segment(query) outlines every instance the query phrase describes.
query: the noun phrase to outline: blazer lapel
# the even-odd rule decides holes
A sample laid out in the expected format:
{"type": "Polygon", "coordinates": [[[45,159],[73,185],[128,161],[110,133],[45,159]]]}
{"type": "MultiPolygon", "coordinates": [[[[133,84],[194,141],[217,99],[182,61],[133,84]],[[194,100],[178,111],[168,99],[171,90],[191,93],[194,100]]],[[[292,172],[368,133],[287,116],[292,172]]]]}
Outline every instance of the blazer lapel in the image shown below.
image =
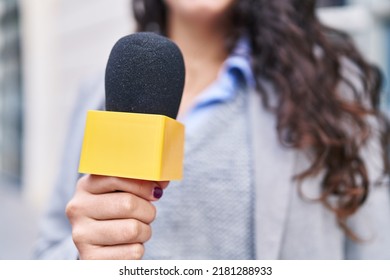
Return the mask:
{"type": "MultiPolygon", "coordinates": [[[[254,152],[254,160],[255,210],[255,235],[256,259],[278,259],[280,256],[280,252],[283,236],[284,227],[286,223],[286,218],[288,210],[290,192],[293,185],[292,180],[295,154],[294,150],[282,147],[277,135],[276,124],[276,117],[270,112],[265,110],[262,104],[259,94],[253,91],[249,95],[249,111],[251,131],[251,139],[254,152]]],[[[273,89],[268,86],[269,91],[273,89]]]]}

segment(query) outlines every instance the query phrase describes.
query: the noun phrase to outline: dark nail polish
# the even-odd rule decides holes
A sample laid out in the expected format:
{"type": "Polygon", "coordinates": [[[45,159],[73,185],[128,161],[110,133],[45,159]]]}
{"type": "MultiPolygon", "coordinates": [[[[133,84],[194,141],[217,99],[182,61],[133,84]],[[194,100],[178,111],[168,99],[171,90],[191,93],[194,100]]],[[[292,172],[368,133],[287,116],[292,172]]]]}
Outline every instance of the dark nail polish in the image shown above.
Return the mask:
{"type": "Polygon", "coordinates": [[[155,187],[153,191],[153,195],[156,199],[160,199],[162,197],[163,193],[163,189],[159,187],[155,187]]]}

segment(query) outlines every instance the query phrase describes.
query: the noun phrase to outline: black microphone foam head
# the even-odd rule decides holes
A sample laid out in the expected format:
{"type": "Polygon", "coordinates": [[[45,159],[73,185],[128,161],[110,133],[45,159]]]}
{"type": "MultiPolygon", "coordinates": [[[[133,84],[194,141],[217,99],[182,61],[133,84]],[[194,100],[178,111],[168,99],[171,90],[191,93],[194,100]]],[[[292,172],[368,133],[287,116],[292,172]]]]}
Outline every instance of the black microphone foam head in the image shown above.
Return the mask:
{"type": "Polygon", "coordinates": [[[106,69],[105,78],[106,104],[106,110],[110,111],[155,114],[163,115],[176,119],[184,87],[185,73],[184,61],[181,53],[178,47],[170,40],[162,36],[153,33],[141,32],[122,37],[114,46],[109,57],[106,69]]]}

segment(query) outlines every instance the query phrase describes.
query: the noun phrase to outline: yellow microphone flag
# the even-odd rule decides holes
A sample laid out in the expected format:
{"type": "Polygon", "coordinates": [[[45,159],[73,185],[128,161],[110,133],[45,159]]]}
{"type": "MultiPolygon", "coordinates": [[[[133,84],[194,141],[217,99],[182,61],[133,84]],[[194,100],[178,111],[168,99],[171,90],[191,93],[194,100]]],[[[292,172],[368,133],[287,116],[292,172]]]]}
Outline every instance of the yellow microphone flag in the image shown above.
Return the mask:
{"type": "Polygon", "coordinates": [[[83,173],[110,176],[158,181],[181,180],[183,172],[184,146],[184,125],[174,119],[161,115],[150,114],[128,113],[105,111],[88,111],[79,167],[79,172],[83,173]]]}

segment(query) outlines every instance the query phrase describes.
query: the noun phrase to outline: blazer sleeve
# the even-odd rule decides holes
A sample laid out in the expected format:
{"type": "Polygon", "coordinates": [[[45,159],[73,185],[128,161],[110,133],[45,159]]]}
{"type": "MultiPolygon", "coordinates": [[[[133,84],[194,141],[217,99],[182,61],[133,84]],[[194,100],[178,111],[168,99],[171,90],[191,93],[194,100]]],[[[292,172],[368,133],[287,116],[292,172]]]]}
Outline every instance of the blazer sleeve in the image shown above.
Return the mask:
{"type": "Polygon", "coordinates": [[[368,143],[362,154],[363,159],[365,159],[366,166],[370,182],[369,194],[366,202],[350,220],[350,227],[362,240],[358,242],[347,239],[346,243],[346,259],[385,259],[390,260],[390,192],[389,183],[387,179],[388,174],[384,176],[383,171],[382,154],[383,152],[380,146],[378,133],[376,133],[368,143]]]}
{"type": "Polygon", "coordinates": [[[79,93],[69,124],[69,128],[57,179],[46,207],[44,214],[41,218],[38,237],[35,246],[33,254],[33,258],[38,259],[77,259],[78,253],[72,239],[72,230],[65,213],[65,209],[68,202],[72,197],[74,193],[76,184],[80,176],[78,172],[78,165],[84,131],[86,112],[91,109],[97,109],[101,108],[104,101],[104,88],[102,75],[99,75],[85,85],[79,93]]]}
{"type": "MultiPolygon", "coordinates": [[[[368,198],[361,208],[349,219],[349,226],[353,231],[362,241],[358,242],[347,239],[346,244],[345,257],[348,259],[390,259],[390,191],[388,177],[389,173],[384,176],[383,155],[383,151],[380,144],[380,127],[379,122],[376,118],[369,116],[367,121],[371,128],[372,135],[361,152],[361,156],[365,163],[370,183],[368,198]]],[[[343,59],[342,64],[343,68],[342,73],[349,82],[356,87],[358,93],[362,94],[361,97],[364,105],[371,106],[369,97],[362,95],[364,91],[357,66],[347,59],[343,59]]],[[[345,98],[353,99],[350,88],[342,88],[345,84],[340,87],[345,98]]]]}

